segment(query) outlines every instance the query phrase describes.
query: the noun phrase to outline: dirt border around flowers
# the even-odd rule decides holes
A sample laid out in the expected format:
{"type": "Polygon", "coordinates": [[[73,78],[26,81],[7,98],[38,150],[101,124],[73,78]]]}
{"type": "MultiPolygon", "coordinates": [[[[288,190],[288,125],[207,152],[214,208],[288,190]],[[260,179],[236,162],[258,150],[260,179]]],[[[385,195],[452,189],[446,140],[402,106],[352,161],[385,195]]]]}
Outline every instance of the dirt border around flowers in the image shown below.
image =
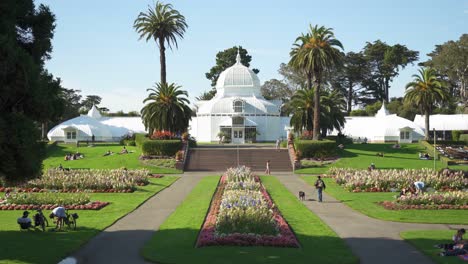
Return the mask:
{"type": "Polygon", "coordinates": [[[441,204],[437,204],[431,205],[427,204],[415,205],[399,204],[396,202],[388,201],[385,201],[381,202],[376,203],[388,210],[412,210],[416,209],[431,210],[442,210],[446,209],[457,210],[468,210],[468,205],[463,205],[441,204]]]}

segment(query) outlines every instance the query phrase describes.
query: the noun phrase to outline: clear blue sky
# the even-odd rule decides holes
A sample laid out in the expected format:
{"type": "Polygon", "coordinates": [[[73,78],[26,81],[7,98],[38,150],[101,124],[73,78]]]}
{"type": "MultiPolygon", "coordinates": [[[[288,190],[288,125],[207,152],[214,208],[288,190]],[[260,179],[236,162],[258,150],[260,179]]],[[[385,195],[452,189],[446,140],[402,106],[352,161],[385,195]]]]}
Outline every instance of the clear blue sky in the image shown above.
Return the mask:
{"type": "MultiPolygon", "coordinates": [[[[251,66],[260,69],[259,77],[262,83],[272,78],[280,78],[277,72],[280,63],[289,61],[289,52],[296,37],[307,30],[309,23],[323,25],[333,28],[336,36],[343,44],[346,51],[360,51],[366,42],[380,39],[390,44],[400,43],[420,52],[420,60],[425,60],[436,44],[458,39],[468,28],[468,0],[403,0],[381,1],[370,0],[354,1],[320,1],[314,0],[294,1],[243,1],[187,1],[175,0],[169,2],[185,16],[189,27],[183,40],[179,40],[179,49],[166,52],[168,82],[175,82],[188,91],[192,100],[203,91],[210,89],[210,83],[205,77],[205,73],[214,65],[216,52],[241,44],[253,57],[251,66]]],[[[155,42],[138,41],[138,36],[132,26],[134,20],[141,11],[146,11],[148,5],[155,2],[148,0],[86,0],[74,1],[52,0],[37,0],[36,4],[45,3],[56,14],[57,24],[53,45],[52,59],[47,63],[48,71],[61,78],[65,87],[82,90],[82,95],[95,94],[103,98],[101,105],[116,111],[141,110],[142,101],[147,94],[146,90],[159,80],[159,53],[155,42]]],[[[417,66],[408,66],[393,82],[390,91],[390,96],[402,96],[405,85],[416,71],[417,66]]]]}

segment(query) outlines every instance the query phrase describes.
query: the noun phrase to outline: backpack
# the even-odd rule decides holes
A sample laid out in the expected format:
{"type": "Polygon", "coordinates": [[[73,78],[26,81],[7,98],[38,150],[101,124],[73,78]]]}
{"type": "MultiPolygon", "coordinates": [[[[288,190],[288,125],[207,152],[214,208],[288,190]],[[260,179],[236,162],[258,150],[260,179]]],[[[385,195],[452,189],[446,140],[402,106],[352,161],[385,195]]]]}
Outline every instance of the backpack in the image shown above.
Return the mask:
{"type": "Polygon", "coordinates": [[[324,182],[321,180],[317,180],[316,187],[319,188],[323,188],[324,182]]]}

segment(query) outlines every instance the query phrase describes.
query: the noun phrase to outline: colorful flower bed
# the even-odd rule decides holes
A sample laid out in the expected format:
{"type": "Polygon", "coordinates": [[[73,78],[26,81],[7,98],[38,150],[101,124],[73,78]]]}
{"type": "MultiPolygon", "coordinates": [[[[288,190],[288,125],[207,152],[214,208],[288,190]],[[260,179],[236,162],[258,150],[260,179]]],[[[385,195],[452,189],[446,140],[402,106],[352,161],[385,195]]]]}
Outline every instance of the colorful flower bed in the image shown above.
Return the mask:
{"type": "Polygon", "coordinates": [[[387,209],[393,210],[414,209],[468,209],[468,193],[463,191],[454,191],[456,192],[434,193],[427,193],[420,195],[409,195],[400,197],[395,201],[385,201],[380,204],[387,209]]]}
{"type": "Polygon", "coordinates": [[[148,184],[148,170],[128,170],[124,169],[114,170],[73,170],[67,171],[65,170],[51,169],[39,179],[32,180],[28,182],[26,188],[22,188],[16,191],[37,192],[45,191],[43,189],[54,190],[58,190],[62,192],[81,192],[85,191],[90,192],[131,192],[135,190],[136,186],[140,186],[148,184]]]}
{"type": "Polygon", "coordinates": [[[90,201],[90,196],[82,193],[76,194],[67,194],[47,192],[48,193],[13,193],[5,200],[1,201],[0,210],[17,210],[46,209],[52,209],[58,206],[63,206],[68,209],[85,209],[98,210],[109,204],[108,202],[90,201]]]}
{"type": "Polygon", "coordinates": [[[274,205],[269,195],[261,183],[259,178],[253,175],[249,168],[243,167],[229,169],[222,177],[215,193],[207,216],[200,232],[197,242],[197,247],[217,245],[250,246],[300,247],[294,234],[287,223],[274,205]]]}
{"type": "Polygon", "coordinates": [[[329,173],[335,176],[334,177],[337,183],[349,191],[358,192],[385,192],[393,190],[398,190],[409,187],[416,181],[420,181],[425,182],[426,186],[441,191],[460,190],[468,188],[468,178],[463,178],[463,172],[455,172],[448,175],[443,175],[436,171],[430,169],[410,170],[371,170],[373,171],[345,168],[331,168],[329,173]]]}

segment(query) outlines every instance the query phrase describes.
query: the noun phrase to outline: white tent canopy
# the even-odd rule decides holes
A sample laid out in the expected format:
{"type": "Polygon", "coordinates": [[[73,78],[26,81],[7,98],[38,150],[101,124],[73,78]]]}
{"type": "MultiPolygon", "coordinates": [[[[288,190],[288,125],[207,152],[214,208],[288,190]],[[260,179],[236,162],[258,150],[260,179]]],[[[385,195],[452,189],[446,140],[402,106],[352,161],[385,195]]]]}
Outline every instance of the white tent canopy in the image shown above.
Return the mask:
{"type": "MultiPolygon", "coordinates": [[[[370,142],[382,142],[395,141],[405,143],[416,141],[424,137],[423,129],[418,125],[411,121],[393,114],[389,114],[383,103],[382,107],[374,117],[366,117],[358,116],[346,117],[346,122],[342,131],[343,134],[355,139],[359,139],[364,140],[365,138],[370,142]]],[[[332,134],[336,135],[339,132],[335,130],[332,134]]]]}
{"type": "MultiPolygon", "coordinates": [[[[468,131],[468,115],[461,114],[447,115],[438,114],[436,115],[429,115],[429,129],[431,130],[435,128],[436,131],[450,131],[455,130],[468,131]]],[[[425,129],[425,115],[416,115],[414,121],[418,125],[425,129]]]]}
{"type": "Polygon", "coordinates": [[[118,141],[123,137],[135,133],[146,133],[141,117],[102,117],[97,108],[93,106],[87,115],[83,115],[66,121],[56,126],[49,131],[47,135],[49,140],[54,141],[74,142],[79,141],[90,141],[94,138],[95,141],[118,141]]]}

